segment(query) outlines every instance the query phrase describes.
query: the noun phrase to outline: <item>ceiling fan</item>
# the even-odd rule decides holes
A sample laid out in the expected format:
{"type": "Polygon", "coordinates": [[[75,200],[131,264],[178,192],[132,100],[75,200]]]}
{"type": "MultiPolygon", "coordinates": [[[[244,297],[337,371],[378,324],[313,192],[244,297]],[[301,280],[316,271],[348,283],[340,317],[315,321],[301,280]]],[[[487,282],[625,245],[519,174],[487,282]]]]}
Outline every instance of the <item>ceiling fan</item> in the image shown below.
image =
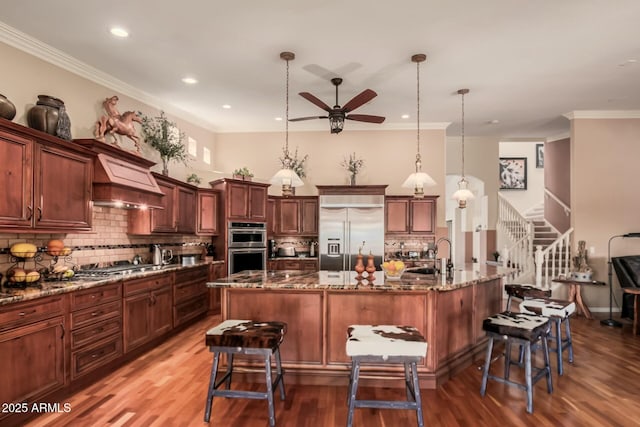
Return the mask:
{"type": "Polygon", "coordinates": [[[298,94],[327,112],[328,116],[314,116],[289,119],[289,121],[298,121],[328,118],[330,123],[331,133],[337,134],[343,130],[345,119],[364,122],[375,123],[383,123],[386,117],[372,115],[360,114],[346,114],[361,106],[377,96],[376,92],[370,89],[366,89],[357,95],[341,107],[338,103],[338,87],[342,82],[343,78],[333,78],[331,81],[335,87],[336,95],[336,102],[333,108],[331,108],[317,97],[308,92],[302,92],[298,94]]]}

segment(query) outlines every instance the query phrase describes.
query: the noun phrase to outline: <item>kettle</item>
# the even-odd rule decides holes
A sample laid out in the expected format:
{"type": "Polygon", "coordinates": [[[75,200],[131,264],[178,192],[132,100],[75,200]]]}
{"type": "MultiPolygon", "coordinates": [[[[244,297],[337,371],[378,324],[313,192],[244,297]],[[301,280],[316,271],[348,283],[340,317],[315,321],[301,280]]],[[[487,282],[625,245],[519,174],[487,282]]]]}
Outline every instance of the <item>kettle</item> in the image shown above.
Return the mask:
{"type": "Polygon", "coordinates": [[[153,264],[156,265],[161,265],[163,260],[162,255],[162,251],[160,245],[156,244],[152,245],[151,250],[153,254],[153,264]]]}

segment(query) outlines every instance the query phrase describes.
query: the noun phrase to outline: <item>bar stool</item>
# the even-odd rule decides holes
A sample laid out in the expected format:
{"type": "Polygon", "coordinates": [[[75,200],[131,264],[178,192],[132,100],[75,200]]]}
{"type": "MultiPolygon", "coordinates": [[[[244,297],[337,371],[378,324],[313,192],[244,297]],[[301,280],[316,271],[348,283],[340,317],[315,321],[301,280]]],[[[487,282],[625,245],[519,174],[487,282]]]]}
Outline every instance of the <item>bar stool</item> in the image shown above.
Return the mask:
{"type": "Polygon", "coordinates": [[[427,343],[424,338],[417,329],[411,326],[383,325],[350,325],[347,331],[346,353],[352,360],[348,394],[348,412],[347,427],[352,427],[354,408],[411,409],[416,411],[418,427],[424,427],[417,366],[420,359],[426,357],[427,343]],[[404,365],[404,377],[407,401],[365,400],[356,399],[361,363],[389,364],[394,363],[404,365]]]}
{"type": "Polygon", "coordinates": [[[547,382],[547,389],[550,394],[553,390],[547,339],[550,327],[549,319],[543,316],[506,311],[486,318],[483,322],[483,328],[489,339],[485,361],[480,392],[483,397],[486,392],[488,378],[522,389],[526,391],[526,409],[528,413],[533,413],[533,385],[545,375],[547,382]],[[511,363],[522,367],[522,363],[511,361],[511,344],[524,346],[524,356],[525,380],[524,384],[509,380],[511,363]],[[504,378],[489,374],[494,340],[505,341],[505,357],[504,378]],[[539,368],[532,366],[531,353],[532,344],[540,340],[542,344],[545,367],[539,368]],[[536,371],[534,376],[531,372],[536,371]]]}
{"type": "Polygon", "coordinates": [[[568,361],[573,364],[573,348],[571,335],[569,317],[576,311],[576,306],[574,302],[544,298],[535,298],[522,301],[519,306],[520,312],[541,315],[549,318],[553,325],[553,331],[549,338],[555,341],[555,346],[549,350],[557,353],[558,371],[558,375],[563,375],[563,351],[568,350],[568,361]],[[565,338],[562,337],[562,323],[565,323],[565,338]]]}
{"type": "Polygon", "coordinates": [[[549,289],[546,290],[541,288],[530,285],[522,284],[505,284],[504,289],[508,296],[506,308],[507,311],[511,311],[511,304],[514,297],[519,299],[524,300],[528,298],[551,298],[551,290],[549,289]]]}
{"type": "Polygon", "coordinates": [[[271,427],[275,427],[275,413],[273,399],[274,389],[279,386],[281,400],[285,400],[285,394],[279,347],[284,338],[287,328],[287,324],[282,322],[257,322],[249,320],[240,320],[230,319],[223,322],[206,332],[206,344],[214,354],[206,403],[204,421],[209,422],[214,395],[232,398],[266,399],[268,401],[269,423],[271,427]],[[235,354],[258,355],[264,357],[266,381],[266,392],[235,390],[230,389],[233,370],[233,359],[235,354]],[[220,353],[227,353],[227,366],[226,373],[217,381],[217,375],[220,353]],[[276,369],[276,380],[272,382],[271,355],[275,355],[276,369]],[[224,381],[227,390],[218,390],[224,381]]]}

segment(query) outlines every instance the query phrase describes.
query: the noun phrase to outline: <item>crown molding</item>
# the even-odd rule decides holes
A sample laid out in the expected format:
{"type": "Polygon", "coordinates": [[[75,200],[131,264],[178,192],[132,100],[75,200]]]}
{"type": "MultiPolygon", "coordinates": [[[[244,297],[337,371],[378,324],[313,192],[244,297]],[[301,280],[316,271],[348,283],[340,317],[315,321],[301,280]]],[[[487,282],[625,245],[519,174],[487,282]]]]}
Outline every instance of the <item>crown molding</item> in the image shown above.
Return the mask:
{"type": "Polygon", "coordinates": [[[549,137],[548,136],[545,140],[545,142],[552,142],[570,138],[570,134],[569,132],[566,132],[559,134],[549,137]]]}
{"type": "Polygon", "coordinates": [[[640,118],[640,110],[581,110],[577,111],[573,111],[562,115],[570,120],[577,119],[635,119],[640,118]]]}
{"type": "Polygon", "coordinates": [[[69,55],[26,34],[0,21],[0,41],[35,57],[86,79],[144,103],[155,108],[162,110],[172,115],[210,131],[215,132],[216,128],[213,124],[181,109],[165,103],[157,97],[140,90],[69,55]]]}

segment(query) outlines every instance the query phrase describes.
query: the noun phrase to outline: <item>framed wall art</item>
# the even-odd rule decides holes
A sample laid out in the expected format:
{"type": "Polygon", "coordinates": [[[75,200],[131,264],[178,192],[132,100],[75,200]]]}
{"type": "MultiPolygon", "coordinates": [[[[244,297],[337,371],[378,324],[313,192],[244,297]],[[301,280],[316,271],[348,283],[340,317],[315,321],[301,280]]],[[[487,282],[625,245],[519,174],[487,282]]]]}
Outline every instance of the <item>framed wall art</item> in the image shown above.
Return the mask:
{"type": "Polygon", "coordinates": [[[536,168],[544,168],[544,144],[536,144],[536,168]]]}
{"type": "Polygon", "coordinates": [[[499,160],[499,173],[500,189],[527,190],[527,157],[501,157],[499,160]]]}

